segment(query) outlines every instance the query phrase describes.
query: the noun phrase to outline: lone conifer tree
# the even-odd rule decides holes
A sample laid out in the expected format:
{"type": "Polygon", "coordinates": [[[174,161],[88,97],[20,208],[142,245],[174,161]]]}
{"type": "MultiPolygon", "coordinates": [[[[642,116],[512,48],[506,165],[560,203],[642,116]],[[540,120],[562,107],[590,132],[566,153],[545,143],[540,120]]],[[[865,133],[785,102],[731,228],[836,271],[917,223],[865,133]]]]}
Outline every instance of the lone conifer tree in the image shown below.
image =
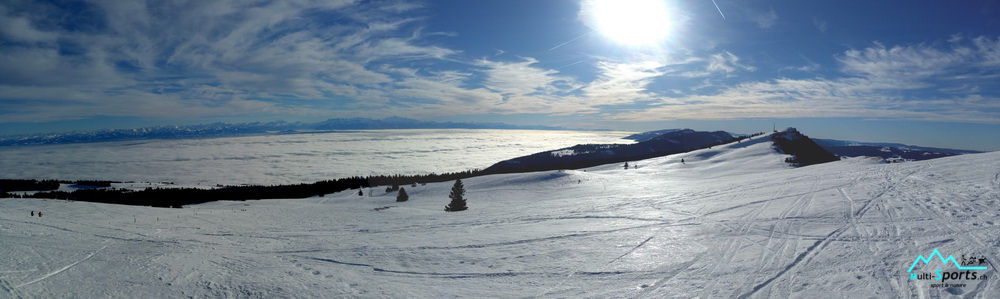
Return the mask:
{"type": "Polygon", "coordinates": [[[463,197],[465,192],[463,184],[459,178],[453,186],[449,195],[449,197],[451,200],[450,204],[445,207],[445,211],[462,211],[468,208],[465,201],[463,197]]]}
{"type": "Polygon", "coordinates": [[[363,195],[363,190],[359,190],[358,195],[359,196],[363,196],[364,194],[363,195]]]}
{"type": "Polygon", "coordinates": [[[408,200],[408,196],[405,190],[405,188],[400,188],[396,199],[397,202],[403,202],[408,200]]]}

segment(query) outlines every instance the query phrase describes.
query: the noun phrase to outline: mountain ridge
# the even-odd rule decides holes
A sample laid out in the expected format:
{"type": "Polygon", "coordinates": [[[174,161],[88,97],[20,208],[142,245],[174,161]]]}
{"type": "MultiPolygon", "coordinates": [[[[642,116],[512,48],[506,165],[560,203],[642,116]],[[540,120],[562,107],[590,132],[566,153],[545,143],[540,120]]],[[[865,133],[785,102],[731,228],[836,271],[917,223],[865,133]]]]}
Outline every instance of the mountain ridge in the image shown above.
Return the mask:
{"type": "Polygon", "coordinates": [[[823,139],[813,139],[817,144],[840,157],[856,157],[860,156],[877,157],[889,162],[902,161],[918,161],[965,154],[980,153],[980,151],[944,148],[926,147],[894,143],[861,142],[845,140],[823,139]]]}
{"type": "Polygon", "coordinates": [[[272,122],[215,123],[180,126],[159,126],[136,128],[99,130],[0,136],[0,146],[65,144],[154,139],[176,139],[209,138],[277,134],[312,133],[343,130],[421,129],[510,129],[533,130],[574,130],[569,128],[545,126],[515,125],[491,122],[478,123],[468,122],[444,122],[426,121],[397,117],[390,117],[381,119],[361,118],[334,118],[312,123],[276,121],[272,122]]]}
{"type": "Polygon", "coordinates": [[[669,155],[736,141],[738,139],[723,131],[707,132],[688,129],[675,129],[637,143],[629,144],[582,144],[560,149],[542,152],[498,162],[485,169],[484,173],[512,173],[567,169],[578,169],[606,164],[640,160],[669,155]]]}

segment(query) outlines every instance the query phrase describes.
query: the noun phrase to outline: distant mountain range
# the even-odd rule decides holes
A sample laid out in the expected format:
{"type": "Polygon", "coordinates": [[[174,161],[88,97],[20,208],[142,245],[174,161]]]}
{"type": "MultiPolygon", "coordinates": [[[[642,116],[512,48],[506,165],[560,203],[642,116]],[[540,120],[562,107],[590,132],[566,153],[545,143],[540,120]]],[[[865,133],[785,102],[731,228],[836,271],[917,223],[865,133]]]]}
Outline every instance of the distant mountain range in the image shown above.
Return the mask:
{"type": "Polygon", "coordinates": [[[163,126],[127,129],[111,129],[91,131],[81,131],[13,136],[0,136],[0,146],[27,145],[62,144],[151,139],[171,139],[204,138],[253,135],[309,133],[340,130],[412,129],[513,129],[536,130],[569,130],[561,127],[512,125],[501,123],[476,123],[423,121],[397,117],[381,119],[357,118],[331,119],[315,123],[289,122],[279,121],[275,122],[221,123],[181,126],[163,126]]]}
{"type": "Polygon", "coordinates": [[[957,155],[975,153],[980,151],[926,147],[917,146],[894,143],[877,143],[824,139],[814,139],[815,142],[832,153],[842,157],[855,157],[860,156],[879,157],[888,161],[913,160],[924,160],[957,155]]]}
{"type": "Polygon", "coordinates": [[[514,125],[502,123],[492,123],[443,122],[425,121],[396,117],[390,117],[383,119],[353,118],[341,119],[331,119],[313,124],[312,129],[323,130],[363,130],[386,129],[513,129],[536,130],[570,130],[566,128],[547,126],[536,126],[514,125]]]}
{"type": "Polygon", "coordinates": [[[655,138],[664,134],[679,131],[685,129],[663,129],[665,130],[646,131],[648,132],[636,133],[622,138],[624,139],[633,140],[639,142],[646,141],[655,138]]]}

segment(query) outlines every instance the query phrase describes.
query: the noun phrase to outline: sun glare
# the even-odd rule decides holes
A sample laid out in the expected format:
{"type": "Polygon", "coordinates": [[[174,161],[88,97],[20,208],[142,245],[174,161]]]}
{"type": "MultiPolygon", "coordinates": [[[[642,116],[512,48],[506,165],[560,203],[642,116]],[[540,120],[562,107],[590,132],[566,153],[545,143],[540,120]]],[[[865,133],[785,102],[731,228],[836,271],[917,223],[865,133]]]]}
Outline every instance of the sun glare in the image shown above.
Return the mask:
{"type": "Polygon", "coordinates": [[[641,46],[659,43],[668,37],[672,29],[672,21],[671,14],[664,0],[590,0],[585,2],[583,7],[585,16],[594,30],[616,42],[631,46],[641,46]]]}

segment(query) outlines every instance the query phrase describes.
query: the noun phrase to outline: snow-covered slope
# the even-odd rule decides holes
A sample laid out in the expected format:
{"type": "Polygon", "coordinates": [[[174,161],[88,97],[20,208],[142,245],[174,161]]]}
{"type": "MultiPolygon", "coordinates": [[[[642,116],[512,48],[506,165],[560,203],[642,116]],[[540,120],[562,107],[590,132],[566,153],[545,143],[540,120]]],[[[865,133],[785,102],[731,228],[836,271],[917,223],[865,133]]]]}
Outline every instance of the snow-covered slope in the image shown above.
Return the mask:
{"type": "MultiPolygon", "coordinates": [[[[897,164],[881,164],[858,158],[792,169],[763,137],[748,141],[636,162],[640,168],[624,170],[618,163],[580,170],[494,175],[465,180],[469,211],[445,213],[450,182],[406,188],[411,200],[401,203],[381,190],[365,190],[365,196],[357,197],[357,190],[308,199],[208,203],[179,210],[32,199],[1,199],[0,207],[0,297],[413,297],[488,296],[511,297],[934,297],[963,296],[993,298],[1000,296],[994,265],[1000,256],[1000,151],[897,164]],[[988,263],[987,280],[953,280],[946,283],[966,283],[966,287],[932,287],[936,280],[910,280],[907,270],[919,255],[927,256],[935,249],[946,255],[982,256],[988,263]],[[44,212],[43,218],[28,216],[31,210],[44,212]]],[[[916,266],[915,273],[955,268],[936,260],[916,266]]]]}
{"type": "Polygon", "coordinates": [[[647,140],[632,144],[580,144],[570,147],[523,156],[498,162],[483,170],[486,173],[519,173],[537,171],[586,168],[604,164],[639,160],[679,153],[726,143],[734,140],[733,136],[723,131],[708,132],[683,129],[666,132],[647,140]]]}

